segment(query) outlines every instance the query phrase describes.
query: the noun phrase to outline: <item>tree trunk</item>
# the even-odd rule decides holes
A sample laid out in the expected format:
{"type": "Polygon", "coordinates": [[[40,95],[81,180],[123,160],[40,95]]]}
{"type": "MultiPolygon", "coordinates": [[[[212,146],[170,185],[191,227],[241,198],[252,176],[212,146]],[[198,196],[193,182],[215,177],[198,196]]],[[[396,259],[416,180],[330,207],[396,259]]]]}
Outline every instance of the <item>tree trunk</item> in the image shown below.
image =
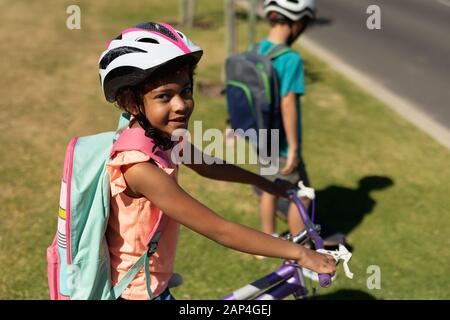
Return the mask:
{"type": "Polygon", "coordinates": [[[257,13],[258,0],[249,0],[249,11],[248,32],[248,47],[251,48],[255,43],[256,33],[257,13]]]}
{"type": "Polygon", "coordinates": [[[234,0],[225,0],[225,10],[226,32],[225,39],[226,51],[228,56],[236,52],[236,36],[235,15],[234,0]]]}
{"type": "Polygon", "coordinates": [[[196,4],[196,0],[188,0],[187,11],[187,13],[186,26],[190,28],[194,27],[195,12],[196,4]]]}
{"type": "Polygon", "coordinates": [[[195,10],[196,6],[196,0],[179,0],[179,21],[180,25],[191,28],[194,27],[195,10]]]}

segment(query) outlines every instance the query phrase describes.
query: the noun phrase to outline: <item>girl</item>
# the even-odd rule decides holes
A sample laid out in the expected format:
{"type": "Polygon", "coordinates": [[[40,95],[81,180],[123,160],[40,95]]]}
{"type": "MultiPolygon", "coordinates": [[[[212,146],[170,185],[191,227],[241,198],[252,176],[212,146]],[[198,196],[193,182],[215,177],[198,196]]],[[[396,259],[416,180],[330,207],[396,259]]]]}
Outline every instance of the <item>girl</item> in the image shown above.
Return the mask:
{"type": "MultiPolygon", "coordinates": [[[[113,285],[121,279],[147,249],[147,238],[156,217],[161,211],[166,215],[166,221],[157,250],[150,260],[150,286],[146,281],[145,273],[141,270],[121,295],[122,299],[148,299],[151,294],[159,299],[173,299],[166,287],[172,275],[179,225],[180,223],[222,245],[247,253],[294,260],[300,264],[319,273],[335,273],[335,264],[333,258],[315,252],[293,243],[273,237],[233,222],[227,221],[186,193],[177,183],[177,166],[169,160],[166,164],[158,157],[152,157],[140,151],[135,150],[115,153],[106,165],[110,175],[111,195],[111,211],[106,234],[110,253],[113,285]]],[[[186,129],[194,107],[192,87],[194,69],[203,54],[202,49],[194,44],[182,33],[163,23],[144,23],[125,30],[110,42],[100,58],[100,78],[106,99],[132,115],[128,129],[141,130],[155,143],[154,154],[169,155],[174,146],[171,136],[176,129],[186,129]]],[[[217,164],[209,165],[203,163],[186,165],[200,175],[213,179],[252,184],[271,194],[286,197],[286,189],[257,175],[230,164],[217,164]]],[[[191,154],[200,151],[190,146],[191,154]]]]}

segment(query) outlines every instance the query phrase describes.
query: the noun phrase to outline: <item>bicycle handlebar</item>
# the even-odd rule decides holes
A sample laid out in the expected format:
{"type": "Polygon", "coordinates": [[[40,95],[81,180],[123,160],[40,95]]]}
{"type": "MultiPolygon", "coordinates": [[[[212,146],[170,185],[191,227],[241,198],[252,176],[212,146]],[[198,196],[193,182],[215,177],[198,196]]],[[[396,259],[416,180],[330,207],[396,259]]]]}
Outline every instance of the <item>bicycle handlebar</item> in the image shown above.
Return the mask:
{"type": "MultiPolygon", "coordinates": [[[[301,201],[297,195],[297,190],[292,190],[288,192],[292,201],[294,202],[298,209],[302,220],[305,225],[306,231],[313,241],[315,245],[316,250],[320,249],[324,249],[323,241],[316,231],[314,224],[309,217],[304,206],[301,201]]],[[[318,274],[319,281],[320,287],[327,287],[331,285],[331,274],[318,274]]]]}

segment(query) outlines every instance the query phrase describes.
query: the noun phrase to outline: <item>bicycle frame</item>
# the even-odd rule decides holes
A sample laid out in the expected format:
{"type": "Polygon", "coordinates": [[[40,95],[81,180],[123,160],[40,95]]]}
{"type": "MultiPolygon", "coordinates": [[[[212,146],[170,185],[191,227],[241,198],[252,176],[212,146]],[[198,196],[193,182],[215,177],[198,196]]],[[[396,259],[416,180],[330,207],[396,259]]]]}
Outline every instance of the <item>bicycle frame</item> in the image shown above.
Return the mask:
{"type": "MultiPolygon", "coordinates": [[[[286,260],[277,270],[235,291],[231,294],[225,297],[224,300],[244,300],[248,299],[261,300],[280,300],[292,294],[297,299],[305,299],[308,295],[305,279],[302,272],[302,267],[295,262],[286,260]]],[[[314,243],[316,249],[323,249],[323,241],[318,234],[320,230],[320,226],[314,224],[309,217],[301,201],[296,195],[296,191],[291,191],[290,197],[297,207],[306,228],[291,241],[301,244],[307,239],[311,239],[314,243]]],[[[319,274],[319,284],[323,287],[328,287],[331,283],[331,276],[327,274],[319,274]]],[[[314,204],[311,209],[314,211],[314,204]]],[[[314,217],[314,213],[311,215],[314,217]]]]}

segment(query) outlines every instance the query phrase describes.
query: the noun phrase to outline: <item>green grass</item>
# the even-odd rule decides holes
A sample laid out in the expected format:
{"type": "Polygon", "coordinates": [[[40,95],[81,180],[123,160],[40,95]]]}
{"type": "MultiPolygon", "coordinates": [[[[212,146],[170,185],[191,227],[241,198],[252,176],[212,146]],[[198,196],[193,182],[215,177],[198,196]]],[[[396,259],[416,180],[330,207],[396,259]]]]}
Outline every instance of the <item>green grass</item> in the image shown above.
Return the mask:
{"type": "MultiPolygon", "coordinates": [[[[322,298],[431,299],[450,299],[449,264],[449,242],[450,174],[449,151],[435,142],[364,91],[300,48],[305,61],[307,76],[307,94],[303,104],[304,153],[310,175],[318,195],[318,214],[348,233],[348,239],[354,250],[351,269],[355,274],[354,280],[346,279],[342,273],[332,288],[317,291],[322,298]],[[369,265],[378,265],[381,269],[381,290],[369,290],[366,285],[369,265]],[[359,181],[365,178],[367,183],[359,187],[359,181]]],[[[121,1],[42,1],[3,1],[0,6],[4,29],[0,33],[4,58],[0,60],[3,84],[0,89],[4,101],[0,118],[0,143],[2,150],[0,160],[0,269],[0,299],[48,299],[45,252],[55,232],[60,178],[66,144],[72,136],[89,134],[114,128],[119,112],[105,102],[98,83],[97,61],[107,39],[116,35],[120,29],[144,20],[176,21],[178,0],[150,1],[127,0],[127,7],[121,1]],[[70,31],[65,28],[66,17],[65,10],[69,4],[79,4],[82,14],[82,29],[70,31]]],[[[220,246],[182,227],[176,261],[176,270],[184,276],[184,285],[173,290],[178,299],[216,299],[274,269],[281,262],[275,259],[257,261],[250,256],[220,246]]],[[[258,228],[257,200],[248,186],[204,180],[183,167],[179,182],[186,190],[211,208],[229,219],[258,228]]],[[[224,32],[221,1],[199,0],[198,21],[210,27],[183,30],[206,50],[197,72],[197,80],[206,83],[221,83],[224,54],[224,32]]],[[[225,128],[225,98],[207,97],[197,90],[194,119],[202,119],[205,127],[225,128]]],[[[239,20],[240,50],[245,48],[246,27],[239,20]]],[[[259,27],[259,38],[268,29],[262,22],[259,27]]],[[[285,229],[285,224],[279,223],[279,230],[285,229]]]]}

